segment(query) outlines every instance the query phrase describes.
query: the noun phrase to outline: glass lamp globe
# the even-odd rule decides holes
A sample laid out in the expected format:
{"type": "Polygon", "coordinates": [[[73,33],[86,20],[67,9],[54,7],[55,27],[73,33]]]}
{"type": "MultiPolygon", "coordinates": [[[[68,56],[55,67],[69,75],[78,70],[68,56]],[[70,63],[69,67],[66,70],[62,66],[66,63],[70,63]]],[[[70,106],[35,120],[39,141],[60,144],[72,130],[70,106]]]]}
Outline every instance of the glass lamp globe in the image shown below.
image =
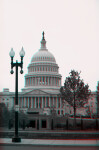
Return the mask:
{"type": "Polygon", "coordinates": [[[23,46],[19,54],[21,56],[19,57],[24,57],[25,56],[25,52],[23,48],[23,46]]]}
{"type": "Polygon", "coordinates": [[[9,52],[10,57],[14,57],[15,55],[15,53],[12,47],[10,52],[10,54],[9,52]]]}

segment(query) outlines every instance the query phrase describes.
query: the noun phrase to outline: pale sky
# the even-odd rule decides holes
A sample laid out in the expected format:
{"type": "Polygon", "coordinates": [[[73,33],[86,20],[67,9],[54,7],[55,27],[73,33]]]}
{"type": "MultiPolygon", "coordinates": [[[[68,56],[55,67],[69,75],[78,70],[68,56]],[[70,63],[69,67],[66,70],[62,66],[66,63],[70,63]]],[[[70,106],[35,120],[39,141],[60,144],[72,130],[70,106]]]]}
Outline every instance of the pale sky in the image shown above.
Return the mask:
{"type": "Polygon", "coordinates": [[[83,79],[86,85],[88,82],[90,90],[95,91],[96,89],[97,83],[99,80],[99,20],[99,0],[0,0],[0,92],[5,88],[9,88],[10,92],[15,90],[15,72],[12,76],[10,73],[10,59],[9,52],[13,46],[15,53],[14,61],[20,61],[19,53],[23,45],[25,52],[25,56],[23,62],[24,70],[24,74],[19,74],[19,92],[24,86],[24,77],[27,72],[27,67],[30,62],[32,57],[40,48],[40,43],[42,36],[42,32],[45,31],[45,38],[47,42],[47,47],[50,52],[55,56],[56,61],[59,66],[59,72],[62,76],[62,86],[66,77],[69,76],[69,72],[73,69],[78,70],[76,71],[81,71],[81,79],[83,79]]]}

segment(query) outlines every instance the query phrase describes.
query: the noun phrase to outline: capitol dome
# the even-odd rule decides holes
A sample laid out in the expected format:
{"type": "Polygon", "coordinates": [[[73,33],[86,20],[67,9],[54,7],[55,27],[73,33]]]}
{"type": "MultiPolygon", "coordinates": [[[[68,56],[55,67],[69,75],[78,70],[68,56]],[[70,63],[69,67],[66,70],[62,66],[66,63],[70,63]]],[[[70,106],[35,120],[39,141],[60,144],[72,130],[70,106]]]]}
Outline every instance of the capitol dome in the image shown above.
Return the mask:
{"type": "Polygon", "coordinates": [[[56,62],[54,57],[47,49],[45,50],[38,50],[40,51],[35,54],[34,55],[32,58],[31,63],[37,61],[45,61],[52,62],[56,62]]]}
{"type": "Polygon", "coordinates": [[[25,76],[25,89],[24,87],[23,91],[27,91],[32,90],[36,88],[37,89],[41,89],[45,91],[51,91],[56,90],[56,91],[60,89],[61,85],[61,75],[60,75],[58,70],[59,70],[58,64],[57,64],[54,55],[50,53],[46,47],[46,41],[44,35],[44,31],[43,34],[41,42],[41,48],[34,54],[28,67],[28,72],[25,76]]]}
{"type": "Polygon", "coordinates": [[[43,33],[43,37],[41,43],[41,47],[39,51],[35,53],[33,57],[32,58],[31,63],[37,61],[37,62],[42,61],[46,61],[55,63],[54,62],[56,63],[55,57],[47,50],[46,46],[46,42],[44,36],[44,31],[43,33]]]}

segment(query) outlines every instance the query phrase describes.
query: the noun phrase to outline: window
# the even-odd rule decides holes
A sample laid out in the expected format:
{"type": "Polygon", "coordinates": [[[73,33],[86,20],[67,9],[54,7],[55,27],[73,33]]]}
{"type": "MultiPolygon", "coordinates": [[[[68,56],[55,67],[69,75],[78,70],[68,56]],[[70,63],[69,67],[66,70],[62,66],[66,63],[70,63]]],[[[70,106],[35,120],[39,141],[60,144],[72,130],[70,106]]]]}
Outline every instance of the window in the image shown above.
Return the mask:
{"type": "Polygon", "coordinates": [[[62,109],[61,113],[63,116],[64,113],[62,109]]]}
{"type": "Polygon", "coordinates": [[[58,114],[60,114],[60,110],[58,110],[58,114]]]}
{"type": "Polygon", "coordinates": [[[36,126],[36,121],[34,120],[30,120],[29,127],[35,128],[36,126]]]}
{"type": "Polygon", "coordinates": [[[42,128],[46,128],[47,127],[47,123],[46,120],[42,120],[41,124],[42,128]]]}

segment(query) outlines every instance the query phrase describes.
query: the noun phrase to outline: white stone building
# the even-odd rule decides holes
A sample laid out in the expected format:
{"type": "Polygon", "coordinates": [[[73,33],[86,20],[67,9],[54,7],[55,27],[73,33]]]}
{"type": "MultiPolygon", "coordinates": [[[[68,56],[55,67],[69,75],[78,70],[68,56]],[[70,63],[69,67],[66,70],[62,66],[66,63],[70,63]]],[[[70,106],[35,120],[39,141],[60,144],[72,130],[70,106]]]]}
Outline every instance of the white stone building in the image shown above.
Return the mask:
{"type": "MultiPolygon", "coordinates": [[[[25,86],[22,90],[22,92],[19,92],[19,109],[25,112],[29,111],[31,108],[31,111],[38,110],[39,113],[43,111],[47,113],[48,115],[49,109],[53,108],[55,109],[57,114],[61,114],[59,115],[65,114],[62,104],[62,102],[59,96],[59,90],[61,86],[61,77],[62,77],[59,73],[59,68],[58,64],[57,64],[54,56],[50,53],[46,47],[46,41],[44,36],[44,32],[43,31],[43,36],[41,42],[41,47],[36,54],[34,54],[28,67],[28,72],[25,76],[25,86]],[[48,112],[47,110],[48,108],[48,112]]],[[[1,102],[4,102],[7,106],[10,109],[15,107],[15,96],[14,92],[9,92],[9,89],[4,89],[4,91],[2,92],[0,92],[0,98],[1,102]]]]}
{"type": "MultiPolygon", "coordinates": [[[[41,47],[36,54],[34,54],[28,67],[28,72],[25,76],[25,86],[22,90],[22,92],[19,92],[19,100],[18,98],[19,104],[19,109],[24,112],[34,112],[40,114],[45,114],[45,112],[48,116],[50,114],[50,110],[54,108],[54,109],[58,115],[64,115],[68,113],[70,113],[70,109],[71,110],[71,114],[73,114],[72,108],[67,104],[65,107],[65,105],[63,106],[61,98],[59,96],[59,91],[61,86],[61,74],[59,74],[59,68],[58,64],[57,64],[54,56],[50,53],[46,47],[46,41],[44,35],[44,31],[43,34],[41,42],[41,47]]],[[[10,109],[15,108],[15,94],[14,92],[10,92],[9,89],[4,89],[3,92],[0,92],[0,103],[5,103],[9,110],[10,109]]],[[[96,112],[96,92],[93,92],[91,97],[88,103],[89,106],[93,105],[94,107],[94,109],[91,108],[91,113],[96,112]],[[91,100],[91,104],[90,102],[91,100]]],[[[78,109],[77,112],[79,114],[83,114],[82,109],[78,109]]]]}

